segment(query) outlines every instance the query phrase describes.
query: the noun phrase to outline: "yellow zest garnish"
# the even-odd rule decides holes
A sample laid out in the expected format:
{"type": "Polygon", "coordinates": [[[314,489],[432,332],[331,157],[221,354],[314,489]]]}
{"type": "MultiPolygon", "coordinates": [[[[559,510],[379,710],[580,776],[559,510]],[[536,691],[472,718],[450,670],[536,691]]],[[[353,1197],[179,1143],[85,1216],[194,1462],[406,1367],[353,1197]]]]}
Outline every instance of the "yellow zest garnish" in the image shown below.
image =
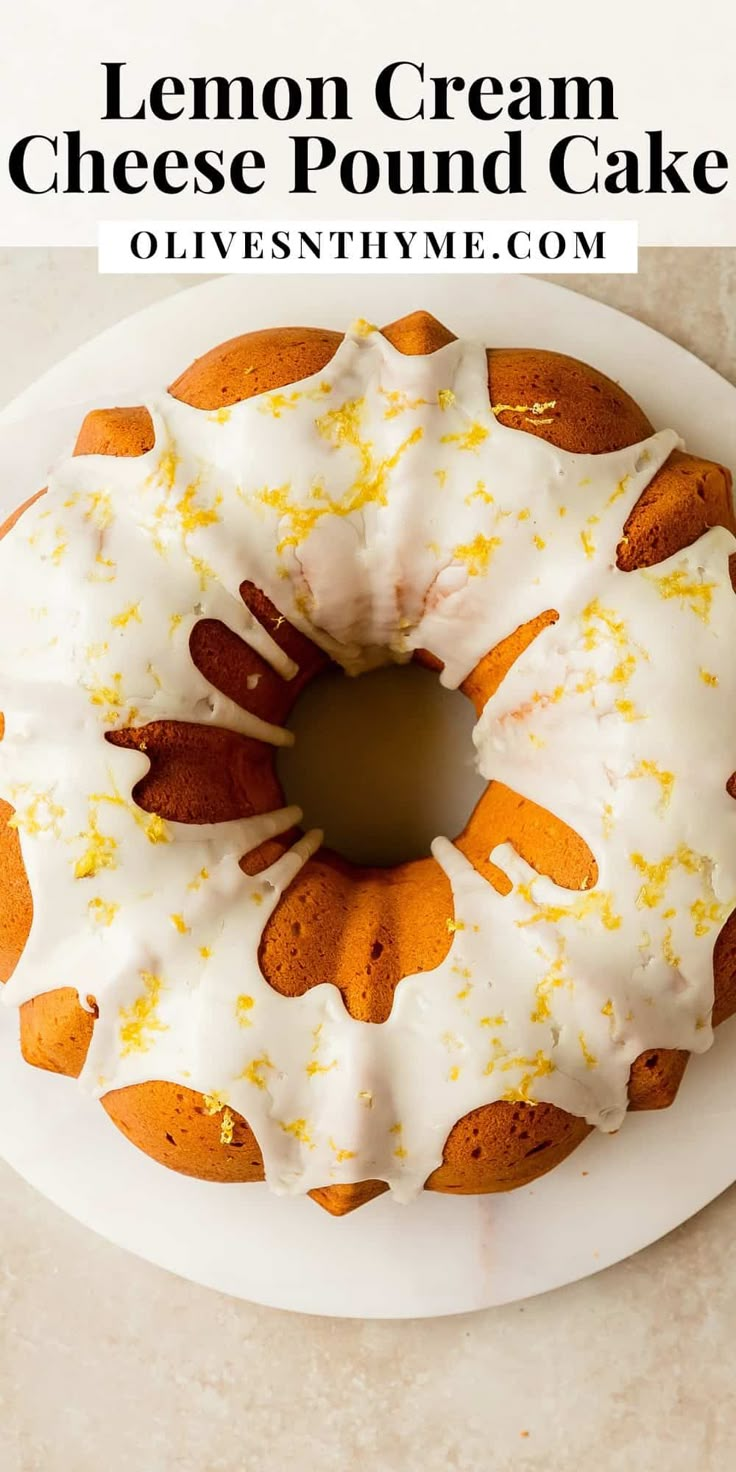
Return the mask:
{"type": "Polygon", "coordinates": [[[664,600],[678,599],[705,623],[709,623],[712,604],[713,594],[717,587],[716,583],[689,577],[684,569],[677,569],[671,573],[657,575],[648,571],[643,574],[658,590],[664,600]]]}
{"type": "Polygon", "coordinates": [[[377,460],[372,442],[364,438],[361,432],[365,408],[365,399],[348,400],[339,407],[331,410],[315,421],[316,431],[335,448],[350,447],[358,454],[358,473],[353,483],[341,498],[335,500],[322,484],[318,483],[313,486],[311,504],[301,505],[290,500],[291,487],[288,483],[275,487],[267,487],[257,493],[256,500],[275,511],[285,524],[285,530],[277,544],[277,551],[280,555],[286,548],[298,546],[314,529],[320,519],[328,515],[346,517],[361,511],[369,504],[387,505],[389,475],[409,449],[423,437],[422,426],[417,426],[389,457],[377,460]]]}
{"type": "MultiPolygon", "coordinates": [[[[503,1072],[521,1069],[526,1069],[518,1086],[505,1091],[502,1097],[509,1102],[521,1102],[532,1103],[536,1102],[529,1092],[532,1085],[538,1078],[548,1075],[555,1071],[555,1064],[539,1049],[533,1058],[515,1056],[501,1061],[498,1065],[503,1072]]],[[[491,1061],[485,1068],[486,1075],[492,1073],[496,1066],[496,1061],[491,1061]]]]}
{"type": "Polygon", "coordinates": [[[587,1069],[595,1069],[598,1065],[598,1061],[594,1054],[589,1049],[586,1041],[585,1034],[581,1031],[578,1035],[578,1040],[587,1069]]]}
{"type": "Polygon", "coordinates": [[[144,814],[139,824],[143,829],[149,842],[154,845],[171,842],[171,836],[164,819],[157,814],[144,814]]]}
{"type": "MultiPolygon", "coordinates": [[[[90,521],[101,531],[107,530],[114,520],[114,515],[110,493],[105,491],[86,493],[87,509],[84,514],[84,519],[90,521]]],[[[70,497],[70,503],[77,499],[70,497]]]]}
{"type": "Polygon", "coordinates": [[[474,422],[465,430],[452,434],[448,434],[441,437],[441,443],[455,444],[460,451],[476,451],[488,437],[490,431],[478,422],[474,422]]]}
{"type": "Polygon", "coordinates": [[[662,954],[665,962],[675,970],[679,969],[681,961],[680,956],[675,952],[672,940],[672,928],[668,926],[662,940],[662,954]]]}
{"type": "Polygon", "coordinates": [[[610,508],[615,502],[619,498],[625,493],[631,477],[627,474],[619,481],[615,489],[611,494],[606,502],[606,509],[610,508]]]}
{"type": "Polygon", "coordinates": [[[131,621],[142,622],[140,612],[140,602],[136,603],[130,604],[119,613],[110,618],[110,623],[112,627],[125,628],[131,621]]]}
{"type": "Polygon", "coordinates": [[[90,807],[88,829],[78,836],[86,840],[87,846],[84,853],[76,862],[73,870],[75,878],[82,879],[95,876],[101,869],[116,868],[118,841],[111,835],[105,834],[100,830],[97,807],[92,803],[90,807]]]}
{"type": "Polygon", "coordinates": [[[695,853],[687,845],[681,844],[676,851],[658,862],[648,863],[640,852],[630,853],[630,861],[635,870],[644,876],[645,882],[640,889],[636,901],[638,908],[657,908],[662,900],[672,872],[675,867],[681,867],[691,874],[709,872],[709,860],[695,853]]]}
{"type": "Polygon", "coordinates": [[[315,1148],[311,1135],[309,1131],[308,1122],[305,1118],[299,1118],[289,1122],[279,1121],[279,1127],[285,1133],[293,1137],[306,1146],[311,1149],[315,1148]]]}
{"type": "MultiPolygon", "coordinates": [[[[509,413],[538,416],[544,414],[549,410],[556,408],[557,400],[551,400],[542,402],[536,402],[531,405],[520,404],[514,405],[498,403],[491,406],[491,410],[494,415],[498,416],[504,413],[509,413]]],[[[548,419],[541,422],[552,422],[548,419]]]]}
{"type": "Polygon", "coordinates": [[[281,418],[284,412],[295,408],[302,396],[300,391],[296,390],[289,393],[279,391],[265,395],[258,406],[260,412],[270,414],[277,419],[281,418]]]}
{"type": "Polygon", "coordinates": [[[195,878],[187,884],[187,889],[196,891],[201,887],[202,883],[206,881],[209,877],[209,871],[204,866],[195,877],[195,878]]]}
{"type": "Polygon", "coordinates": [[[199,579],[200,587],[200,591],[205,591],[210,583],[215,579],[215,574],[213,569],[200,557],[192,556],[190,560],[193,568],[199,579]]]}
{"type": "Polygon", "coordinates": [[[658,810],[661,814],[669,805],[675,781],[674,773],[659,768],[656,763],[649,760],[642,760],[628,774],[629,778],[634,779],[648,777],[653,779],[660,785],[661,795],[658,805],[658,810]]]}
{"type": "Polygon", "coordinates": [[[531,1015],[531,1022],[543,1022],[551,1016],[550,998],[553,991],[563,986],[570,984],[570,978],[566,971],[565,943],[562,939],[558,944],[559,948],[558,956],[552,961],[547,972],[537,984],[535,990],[536,1006],[531,1015]]]}
{"type": "Polygon", "coordinates": [[[403,1129],[401,1122],[397,1122],[389,1128],[389,1134],[398,1137],[399,1141],[396,1146],[393,1152],[394,1157],[398,1159],[405,1159],[408,1155],[408,1151],[401,1145],[400,1141],[403,1129]]]}
{"type": "Polygon", "coordinates": [[[263,1091],[266,1087],[266,1080],[263,1073],[272,1069],[274,1065],[266,1054],[252,1060],[250,1062],[243,1071],[241,1077],[263,1091]]]}
{"type": "Polygon", "coordinates": [[[453,559],[464,564],[467,568],[470,575],[475,576],[486,570],[489,565],[495,551],[502,544],[501,537],[487,537],[479,532],[471,543],[456,545],[453,550],[453,559]]]}
{"type": "Polygon", "coordinates": [[[122,690],[122,672],[116,672],[111,676],[112,683],[87,687],[90,704],[103,709],[103,718],[106,723],[112,723],[116,721],[125,702],[122,690]]]}
{"type": "Polygon", "coordinates": [[[713,926],[722,924],[728,912],[728,907],[715,900],[709,902],[699,898],[690,905],[690,912],[693,922],[694,934],[699,937],[706,935],[713,926]]]}
{"type": "Polygon", "coordinates": [[[50,555],[50,559],[55,566],[59,566],[68,546],[63,527],[57,527],[56,532],[57,542],[50,555]]]}
{"type": "Polygon", "coordinates": [[[384,419],[389,420],[395,418],[407,411],[416,409],[426,405],[428,401],[423,398],[410,398],[408,394],[399,390],[386,390],[379,387],[379,393],[386,399],[387,407],[384,412],[384,419]]]}
{"type": "Polygon", "coordinates": [[[114,560],[103,556],[101,552],[98,552],[95,559],[95,565],[106,570],[104,573],[92,573],[88,574],[89,581],[96,583],[110,583],[114,581],[116,576],[116,564],[114,560]]]}
{"type": "Polygon", "coordinates": [[[333,1138],[329,1137],[328,1143],[335,1156],[336,1162],[341,1163],[348,1160],[356,1158],[357,1152],[351,1150],[338,1147],[333,1138]]]}
{"type": "MultiPolygon", "coordinates": [[[[61,836],[61,820],[66,814],[64,807],[56,802],[51,795],[51,788],[32,796],[23,810],[17,809],[7,821],[7,827],[31,836],[51,832],[56,838],[61,836]]],[[[16,802],[21,792],[28,791],[27,785],[17,789],[16,802]]]]}
{"type": "Polygon", "coordinates": [[[517,927],[522,928],[539,923],[550,923],[555,924],[561,921],[578,921],[589,918],[598,918],[605,929],[615,930],[621,927],[622,919],[613,909],[613,900],[610,892],[596,889],[587,891],[587,886],[583,885],[579,897],[573,900],[567,905],[537,903],[530,884],[520,884],[516,890],[524,900],[535,908],[535,913],[523,920],[516,920],[517,927]]]}
{"type": "Polygon", "coordinates": [[[634,722],[641,719],[633,702],[627,699],[619,699],[615,701],[615,707],[627,722],[634,722]]]}
{"type": "Polygon", "coordinates": [[[99,924],[109,928],[120,908],[118,903],[105,901],[101,897],[97,896],[88,902],[88,909],[93,919],[99,924]]]}
{"type": "Polygon", "coordinates": [[[130,1008],[119,1008],[121,1052],[121,1056],[125,1057],[135,1052],[147,1053],[153,1044],[155,1034],[165,1031],[166,1027],[157,1016],[157,1010],[163,985],[161,978],[148,971],[142,970],[140,974],[144,988],[130,1008]]]}
{"type": "Polygon", "coordinates": [[[150,480],[149,484],[159,485],[169,491],[173,488],[179,463],[179,457],[171,450],[166,450],[161,454],[156,470],[150,480]]]}
{"type": "Polygon", "coordinates": [[[479,480],[476,484],[475,489],[465,497],[465,505],[471,505],[475,500],[479,500],[486,504],[491,505],[494,503],[494,496],[488,491],[484,482],[479,480]]]}
{"type": "Polygon", "coordinates": [[[337,1060],[333,1059],[329,1064],[323,1064],[315,1059],[311,1059],[307,1064],[305,1070],[308,1076],[312,1077],[318,1074],[325,1074],[338,1066],[337,1060]]]}

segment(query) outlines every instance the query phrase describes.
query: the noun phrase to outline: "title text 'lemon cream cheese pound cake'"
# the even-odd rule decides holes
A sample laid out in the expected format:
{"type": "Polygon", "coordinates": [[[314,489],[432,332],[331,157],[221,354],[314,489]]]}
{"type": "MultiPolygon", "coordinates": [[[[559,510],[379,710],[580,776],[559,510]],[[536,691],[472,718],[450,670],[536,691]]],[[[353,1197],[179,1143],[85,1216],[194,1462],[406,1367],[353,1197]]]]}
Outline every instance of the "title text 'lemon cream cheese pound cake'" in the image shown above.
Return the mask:
{"type": "Polygon", "coordinates": [[[656,432],[628,395],[592,368],[549,351],[483,348],[419,312],[380,330],[360,321],[349,333],[283,328],[246,334],[215,348],[145,407],[94,411],[45,490],[7,523],[0,547],[2,741],[0,745],[0,957],[6,1002],[20,1008],[21,1047],[28,1063],[78,1077],[132,1142],[164,1165],[215,1182],[266,1180],[277,1193],[307,1193],[338,1215],[389,1189],[402,1202],[424,1189],[463,1193],[499,1191],[529,1182],[565,1158],[592,1128],[617,1130],[628,1108],[660,1108],[673,1100],[689,1054],[709,1048],[713,1026],[736,1010],[736,807],[732,799],[736,610],[729,569],[736,546],[728,471],[685,453],[674,431],[656,432]],[[361,868],[328,849],[281,794],[273,756],[290,738],[284,724],[304,685],[333,662],[355,677],[383,663],[415,659],[474,703],[476,763],[488,784],[463,833],[437,837],[428,856],[390,868],[361,868]]]}

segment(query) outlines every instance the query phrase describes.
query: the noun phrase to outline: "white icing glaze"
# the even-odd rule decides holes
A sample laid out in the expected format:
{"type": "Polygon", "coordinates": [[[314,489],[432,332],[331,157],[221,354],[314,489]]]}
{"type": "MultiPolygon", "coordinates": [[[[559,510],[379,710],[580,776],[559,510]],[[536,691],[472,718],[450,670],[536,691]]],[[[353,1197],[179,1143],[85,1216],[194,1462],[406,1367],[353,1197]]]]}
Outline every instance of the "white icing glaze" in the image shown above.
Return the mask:
{"type": "Polygon", "coordinates": [[[670,431],[612,455],[571,455],[497,421],[489,405],[484,349],[458,341],[429,356],[404,357],[376,332],[349,334],[323,374],[212,414],[161,395],[149,405],[157,443],[140,458],[70,457],[0,546],[0,601],[7,637],[0,659],[6,730],[0,753],[1,790],[14,807],[34,903],[32,933],[5,996],[11,1004],[65,985],[100,1008],[81,1084],[97,1093],[151,1079],[179,1082],[210,1096],[212,1110],[242,1112],[259,1140],[270,1185],[283,1192],[379,1176],[408,1200],[438,1163],[451,1126],[471,1109],[501,1098],[551,1101],[607,1130],[622,1122],[630,1062],[648,1046],[704,1050],[711,1043],[713,941],[736,899],[735,810],[725,788],[734,763],[728,740],[736,696],[736,609],[727,569],[735,538],[720,528],[649,572],[622,573],[615,554],[627,514],[678,440],[670,431]],[[148,759],[105,742],[104,730],[168,718],[223,725],[275,744],[290,739],[220,696],[193,667],[188,636],[200,616],[219,618],[289,679],[295,668],[242,604],[237,588],[246,577],[262,588],[286,616],[353,673],[426,646],[445,662],[443,682],[457,686],[489,648],[537,613],[558,611],[488,702],[474,733],[480,768],[552,810],[585,837],[600,867],[596,887],[576,895],[539,876],[507,845],[493,855],[514,886],[504,898],[442,837],[432,847],[454,890],[453,942],[441,966],[400,982],[389,1019],[378,1026],[352,1020],[328,977],[298,1000],[279,996],[263,979],[257,958],[260,935],[287,885],[321,840],[312,832],[257,878],[242,874],[239,857],[299,819],[297,809],[215,826],[175,824],[142,812],[130,797],[148,759]]]}

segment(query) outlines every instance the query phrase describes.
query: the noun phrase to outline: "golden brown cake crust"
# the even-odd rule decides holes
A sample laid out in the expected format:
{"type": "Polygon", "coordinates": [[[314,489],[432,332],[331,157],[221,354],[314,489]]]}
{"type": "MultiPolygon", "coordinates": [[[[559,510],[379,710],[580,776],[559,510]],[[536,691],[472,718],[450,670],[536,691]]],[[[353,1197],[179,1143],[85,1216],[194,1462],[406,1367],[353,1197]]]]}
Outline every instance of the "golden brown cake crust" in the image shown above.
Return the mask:
{"type": "MultiPolygon", "coordinates": [[[[266,926],[259,957],[264,976],[279,991],[296,997],[326,973],[332,976],[353,1016],[378,1023],[388,1016],[400,977],[439,965],[449,946],[453,896],[446,876],[432,858],[386,870],[360,869],[324,849],[303,868],[266,926]]],[[[596,370],[556,353],[527,349],[490,349],[488,355],[490,400],[501,421],[574,452],[605,453],[650,435],[652,425],[627,393],[596,370]]],[[[151,770],[135,789],[140,806],[179,821],[217,821],[261,812],[282,803],[270,749],[232,733],[173,722],[157,722],[144,729],[151,770]]],[[[589,1132],[586,1123],[549,1104],[530,1105],[501,1102],[474,1111],[455,1124],[427,1188],[461,1194],[506,1190],[531,1181],[564,1159],[589,1132]]],[[[126,1137],[160,1162],[194,1177],[222,1181],[263,1179],[262,1154],[245,1120],[233,1113],[233,1139],[223,1144],[220,1116],[206,1113],[200,1094],[156,1081],[108,1093],[102,1103],[126,1137]]],[[[197,360],[171,386],[171,393],[196,407],[216,409],[322,371],[340,344],[339,333],[284,327],[234,338],[197,360]]],[[[626,570],[658,561],[692,542],[711,524],[734,528],[729,473],[711,462],[674,452],[647,489],[625,523],[618,564],[626,570]]],[[[324,655],[286,623],[259,590],[245,582],[240,593],[256,615],[301,668],[296,679],[286,684],[252,651],[214,620],[201,620],[190,641],[194,661],[211,682],[255,714],[282,723],[302,688],[327,663],[324,655]],[[255,690],[248,690],[248,676],[260,674],[255,690]]],[[[560,821],[498,783],[490,783],[457,843],[476,868],[503,890],[504,879],[487,858],[493,846],[507,839],[544,874],[573,887],[596,878],[595,861],[581,838],[560,821]]],[[[94,1026],[94,1013],[81,1007],[73,991],[63,988],[38,997],[21,1008],[21,1045],[28,1062],[66,1074],[79,1074],[94,1026]]],[[[0,979],[9,976],[29,933],[32,905],[15,832],[0,821],[0,887],[8,902],[0,914],[0,979]]],[[[95,410],[82,424],[75,454],[139,455],[153,446],[153,426],[145,408],[95,410]]],[[[666,1107],[674,1098],[688,1058],[681,1052],[649,1050],[632,1065],[629,1100],[633,1109],[666,1107]]],[[[554,611],[525,625],[480,661],[461,687],[479,711],[520,652],[554,611]]],[[[382,330],[402,353],[431,353],[454,335],[426,313],[415,313],[382,330]]],[[[728,921],[715,947],[715,1022],[736,1011],[736,921],[728,921]]],[[[326,1186],[310,1194],[337,1216],[382,1193],[386,1184],[371,1180],[352,1186],[326,1186]]],[[[249,855],[243,866],[255,873],[293,841],[290,833],[249,855]]],[[[141,745],[142,733],[131,730],[112,734],[117,745],[141,745]]],[[[434,669],[441,667],[429,650],[416,656],[434,669]]]]}

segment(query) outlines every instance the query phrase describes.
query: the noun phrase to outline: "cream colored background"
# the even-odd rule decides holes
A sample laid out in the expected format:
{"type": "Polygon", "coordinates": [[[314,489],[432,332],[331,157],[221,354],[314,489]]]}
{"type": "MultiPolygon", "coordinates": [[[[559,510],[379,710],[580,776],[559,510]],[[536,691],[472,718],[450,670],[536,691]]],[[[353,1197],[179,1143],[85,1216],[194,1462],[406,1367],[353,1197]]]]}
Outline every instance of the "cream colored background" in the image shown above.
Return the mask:
{"type": "MultiPolygon", "coordinates": [[[[102,1242],[57,1212],[0,1164],[0,1472],[284,1472],[291,1466],[323,1472],[567,1472],[654,1472],[725,1472],[736,1462],[736,1276],[732,1245],[736,1235],[736,1188],[652,1249],[594,1279],[530,1302],[467,1317],[399,1324],[306,1319],[234,1302],[169,1276],[102,1242]]],[[[0,252],[0,405],[71,348],[126,313],[184,287],[178,278],[98,278],[92,250],[0,252]]],[[[736,251],[643,251],[638,277],[571,279],[570,284],[634,314],[678,340],[736,383],[736,251]]]]}
{"type": "MultiPolygon", "coordinates": [[[[491,72],[507,84],[515,76],[610,76],[614,82],[616,121],[523,123],[524,194],[499,198],[483,191],[465,198],[469,214],[636,219],[647,245],[730,245],[736,232],[736,183],[734,179],[733,58],[736,45],[736,10],[731,0],[616,0],[615,22],[602,27],[599,7],[586,1],[502,0],[421,0],[421,6],[378,0],[362,5],[329,0],[220,0],[212,16],[199,0],[68,0],[62,7],[54,0],[5,1],[0,52],[0,155],[4,160],[19,137],[80,129],[84,148],[97,147],[109,156],[134,146],[152,156],[166,149],[260,150],[266,160],[263,190],[250,199],[234,192],[162,195],[148,188],[141,194],[22,194],[0,170],[0,241],[4,245],[92,245],[99,220],[197,217],[203,224],[224,216],[305,219],[402,220],[463,214],[463,197],[430,196],[390,194],[384,177],[373,194],[347,194],[334,167],[320,174],[313,194],[293,195],[292,134],[332,136],[340,157],[352,149],[427,150],[430,188],[433,149],[470,148],[481,156],[505,143],[506,115],[491,124],[472,120],[461,97],[452,94],[454,124],[437,120],[390,122],[374,105],[374,81],[383,67],[397,60],[425,62],[426,78],[459,74],[468,81],[491,72]],[[278,124],[259,115],[257,122],[156,121],[101,121],[105,105],[102,60],[124,60],[123,110],[135,111],[156,77],[246,73],[260,89],[268,76],[344,75],[349,81],[351,119],[324,125],[298,118],[278,124]],[[663,130],[666,152],[720,150],[730,156],[729,185],[721,192],[610,194],[603,190],[607,153],[632,148],[644,163],[639,187],[648,190],[646,130],[663,130]],[[577,132],[599,137],[600,193],[567,194],[552,185],[548,153],[558,138],[577,132]]],[[[591,156],[586,145],[570,181],[574,188],[589,188],[591,156]]],[[[31,154],[33,187],[47,186],[49,155],[31,154]]],[[[397,105],[411,113],[420,101],[409,85],[397,105]]]]}

